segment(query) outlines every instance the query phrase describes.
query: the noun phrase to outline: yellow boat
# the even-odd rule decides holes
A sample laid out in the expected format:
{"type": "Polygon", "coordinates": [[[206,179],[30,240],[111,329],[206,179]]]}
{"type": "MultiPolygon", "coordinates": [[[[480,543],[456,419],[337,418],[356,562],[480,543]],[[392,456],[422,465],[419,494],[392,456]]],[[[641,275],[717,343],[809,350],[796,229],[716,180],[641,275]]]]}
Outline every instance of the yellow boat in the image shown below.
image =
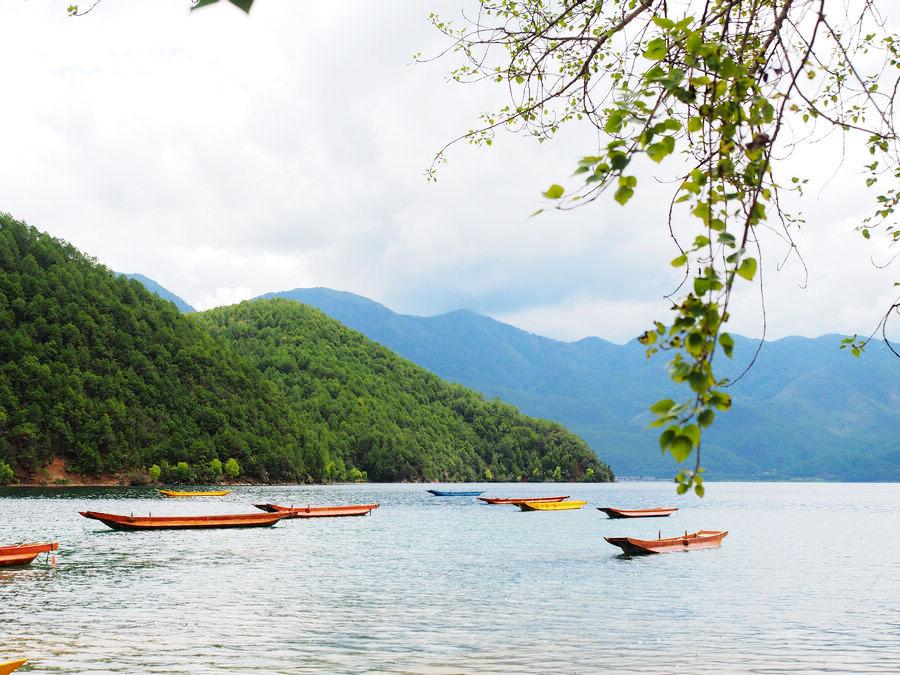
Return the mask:
{"type": "Polygon", "coordinates": [[[230,494],[232,490],[212,491],[175,491],[158,489],[158,492],[163,495],[169,497],[203,497],[224,496],[230,494]]]}
{"type": "Polygon", "coordinates": [[[28,659],[21,659],[17,660],[3,663],[0,663],[0,675],[7,675],[11,673],[26,663],[28,659]]]}
{"type": "Polygon", "coordinates": [[[547,511],[580,509],[588,503],[586,500],[574,500],[572,501],[548,502],[523,502],[518,505],[522,511],[547,511]]]}

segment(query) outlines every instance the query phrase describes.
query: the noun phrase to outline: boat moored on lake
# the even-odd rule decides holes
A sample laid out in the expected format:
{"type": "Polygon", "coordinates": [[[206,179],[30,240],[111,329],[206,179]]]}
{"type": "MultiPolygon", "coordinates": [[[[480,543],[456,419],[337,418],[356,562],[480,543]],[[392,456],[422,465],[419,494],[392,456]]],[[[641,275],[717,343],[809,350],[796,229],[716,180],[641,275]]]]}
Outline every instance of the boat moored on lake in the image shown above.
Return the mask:
{"type": "Polygon", "coordinates": [[[596,507],[601,511],[605,513],[612,519],[639,518],[666,517],[678,510],[678,508],[672,507],[651,508],[639,509],[619,509],[611,507],[596,507]]]}
{"type": "Polygon", "coordinates": [[[548,511],[575,510],[583,508],[588,502],[585,500],[574,500],[572,501],[540,502],[536,501],[525,501],[517,504],[522,511],[548,511]]]}
{"type": "Polygon", "coordinates": [[[231,493],[231,490],[212,491],[176,491],[159,489],[158,492],[163,495],[169,497],[202,497],[225,496],[231,493]]]}
{"type": "Polygon", "coordinates": [[[378,503],[349,505],[325,506],[291,507],[268,503],[266,504],[254,504],[255,507],[269,513],[284,513],[289,518],[345,517],[369,515],[374,509],[380,508],[378,503]]]}
{"type": "Polygon", "coordinates": [[[604,537],[607,542],[622,549],[626,555],[643,555],[674,552],[706,548],[716,548],[720,546],[723,539],[728,535],[728,531],[701,530],[694,533],[686,533],[682,536],[667,538],[659,538],[655,540],[645,540],[628,537],[604,537]]]}
{"type": "Polygon", "coordinates": [[[0,663],[0,675],[8,675],[26,663],[29,660],[27,659],[20,659],[8,662],[0,663]]]}
{"type": "Polygon", "coordinates": [[[568,494],[565,496],[539,497],[521,498],[492,498],[478,497],[479,500],[488,504],[517,505],[526,502],[559,502],[569,498],[568,494]]]}
{"type": "Polygon", "coordinates": [[[0,547],[0,567],[22,566],[30,564],[36,557],[42,553],[58,550],[59,546],[59,542],[42,542],[38,543],[25,543],[9,546],[0,547]]]}
{"type": "Polygon", "coordinates": [[[444,491],[432,489],[429,489],[428,492],[435,496],[478,496],[484,493],[482,491],[444,491]]]}
{"type": "Polygon", "coordinates": [[[271,526],[290,515],[284,512],[239,514],[183,516],[143,516],[108,514],[90,511],[78,512],[85,518],[98,520],[113,529],[129,531],[144,530],[190,529],[239,528],[271,526]]]}

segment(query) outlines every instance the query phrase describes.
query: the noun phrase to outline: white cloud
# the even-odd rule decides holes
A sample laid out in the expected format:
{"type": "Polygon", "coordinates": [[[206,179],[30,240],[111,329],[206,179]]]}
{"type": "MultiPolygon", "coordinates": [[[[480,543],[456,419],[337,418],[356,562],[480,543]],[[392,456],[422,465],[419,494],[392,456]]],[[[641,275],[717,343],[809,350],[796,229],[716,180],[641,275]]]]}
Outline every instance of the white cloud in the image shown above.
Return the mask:
{"type": "MultiPolygon", "coordinates": [[[[436,184],[425,184],[422,174],[437,147],[474,124],[477,113],[501,95],[491,87],[464,87],[443,81],[451,63],[410,65],[412,52],[435,52],[442,43],[424,19],[432,6],[415,2],[338,4],[259,0],[249,18],[226,4],[191,13],[185,2],[103,3],[88,16],[71,20],[56,3],[4,3],[0,8],[0,61],[7,63],[0,123],[0,208],[71,242],[118,270],[145,273],[200,308],[299,286],[327,286],[364,294],[401,311],[430,314],[466,306],[548,335],[570,339],[593,333],[617,340],[629,339],[667,311],[662,297],[678,279],[667,263],[675,256],[663,221],[669,188],[642,171],[639,193],[626,210],[605,200],[571,213],[528,218],[547,184],[569,177],[577,157],[592,149],[589,132],[570,128],[551,144],[500,135],[491,150],[455,146],[436,184]]],[[[766,258],[770,336],[864,331],[876,321],[898,275],[874,270],[867,259],[878,247],[850,231],[866,210],[853,157],[845,170],[806,202],[810,223],[798,237],[810,269],[809,289],[799,291],[800,267],[774,272],[777,245],[766,258]]],[[[814,178],[825,179],[833,172],[834,143],[823,143],[795,162],[814,178]]],[[[756,335],[760,325],[752,289],[740,289],[734,329],[756,335]]],[[[445,0],[432,5],[451,14],[458,3],[445,0]]]]}

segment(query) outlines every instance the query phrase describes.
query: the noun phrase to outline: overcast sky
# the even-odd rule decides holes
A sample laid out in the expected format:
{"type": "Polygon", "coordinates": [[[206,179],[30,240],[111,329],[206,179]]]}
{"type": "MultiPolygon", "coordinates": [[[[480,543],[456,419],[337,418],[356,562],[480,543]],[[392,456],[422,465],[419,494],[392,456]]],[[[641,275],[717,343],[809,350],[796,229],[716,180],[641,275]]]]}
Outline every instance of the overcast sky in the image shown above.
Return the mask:
{"type": "MultiPolygon", "coordinates": [[[[608,200],[569,213],[527,217],[541,204],[540,191],[569,177],[578,158],[593,151],[588,130],[572,129],[543,146],[516,136],[501,136],[491,149],[455,146],[436,184],[422,177],[436,148],[474,125],[477,113],[500,100],[493,87],[465,87],[444,81],[453,61],[412,65],[413,52],[435,53],[444,44],[425,20],[431,8],[453,15],[465,0],[343,3],[258,0],[249,18],[227,3],[190,13],[188,0],[106,0],[86,17],[68,18],[64,2],[7,1],[0,4],[0,92],[0,210],[76,245],[116,271],[144,273],[201,309],[297,287],[324,286],[365,295],[401,312],[428,315],[467,307],[540,334],[567,340],[596,335],[622,343],[642,332],[653,318],[668,317],[663,296],[677,280],[668,263],[677,253],[666,235],[662,206],[669,191],[643,172],[637,196],[626,209],[608,200]]],[[[764,262],[769,337],[867,332],[890,303],[899,269],[876,270],[869,261],[889,258],[883,244],[865,241],[852,229],[871,208],[854,157],[838,168],[839,144],[827,141],[794,158],[797,171],[813,179],[803,206],[808,222],[797,238],[810,275],[794,260],[775,270],[786,250],[774,241],[764,262]]],[[[761,330],[758,288],[742,285],[731,330],[755,337],[761,330]]]]}

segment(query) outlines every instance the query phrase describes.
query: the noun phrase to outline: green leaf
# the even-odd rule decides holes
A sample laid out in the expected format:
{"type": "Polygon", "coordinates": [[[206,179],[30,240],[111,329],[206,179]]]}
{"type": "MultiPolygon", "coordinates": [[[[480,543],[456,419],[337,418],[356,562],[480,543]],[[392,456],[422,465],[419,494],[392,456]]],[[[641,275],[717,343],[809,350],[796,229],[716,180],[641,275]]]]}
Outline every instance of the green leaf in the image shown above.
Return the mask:
{"type": "Polygon", "coordinates": [[[737,270],[737,274],[746,280],[751,281],[754,279],[757,269],[757,261],[753,258],[747,258],[742,261],[740,266],[737,270]]]}
{"type": "Polygon", "coordinates": [[[682,433],[689,437],[692,442],[693,446],[699,446],[700,442],[701,436],[700,428],[695,424],[691,424],[684,427],[683,426],[682,433]]]}
{"type": "Polygon", "coordinates": [[[628,202],[633,195],[634,191],[631,187],[625,186],[620,186],[614,194],[614,198],[619,204],[624,205],[628,202]]]}
{"type": "Polygon", "coordinates": [[[710,409],[706,409],[701,412],[698,416],[698,422],[700,426],[705,428],[710,426],[713,422],[715,417],[715,413],[710,409]]]}
{"type": "Polygon", "coordinates": [[[726,333],[722,333],[719,337],[719,342],[722,347],[724,352],[726,356],[731,357],[733,352],[734,345],[734,341],[730,334],[726,333]]]}
{"type": "Polygon", "coordinates": [[[684,254],[676,258],[671,261],[671,266],[676,267],[681,267],[687,263],[687,256],[688,255],[684,254]]]}
{"type": "Polygon", "coordinates": [[[558,199],[562,197],[565,191],[563,187],[557,184],[552,184],[543,194],[544,197],[548,199],[558,199]]]}
{"type": "Polygon", "coordinates": [[[658,414],[663,414],[669,412],[675,405],[675,401],[668,399],[662,399],[653,404],[650,408],[651,412],[658,414]]]}
{"type": "Polygon", "coordinates": [[[694,133],[698,131],[702,128],[702,117],[693,116],[688,119],[687,127],[688,133],[694,133]]]}
{"type": "Polygon", "coordinates": [[[667,45],[665,39],[661,38],[656,38],[649,41],[643,55],[645,58],[653,60],[659,60],[665,57],[667,50],[667,45]]]}
{"type": "Polygon", "coordinates": [[[669,450],[675,460],[680,463],[681,462],[688,458],[693,448],[692,440],[687,435],[678,435],[672,442],[669,448],[669,450]]]}
{"type": "Polygon", "coordinates": [[[705,489],[703,485],[698,483],[699,484],[695,484],[694,491],[697,496],[702,498],[705,494],[705,489]]]}

